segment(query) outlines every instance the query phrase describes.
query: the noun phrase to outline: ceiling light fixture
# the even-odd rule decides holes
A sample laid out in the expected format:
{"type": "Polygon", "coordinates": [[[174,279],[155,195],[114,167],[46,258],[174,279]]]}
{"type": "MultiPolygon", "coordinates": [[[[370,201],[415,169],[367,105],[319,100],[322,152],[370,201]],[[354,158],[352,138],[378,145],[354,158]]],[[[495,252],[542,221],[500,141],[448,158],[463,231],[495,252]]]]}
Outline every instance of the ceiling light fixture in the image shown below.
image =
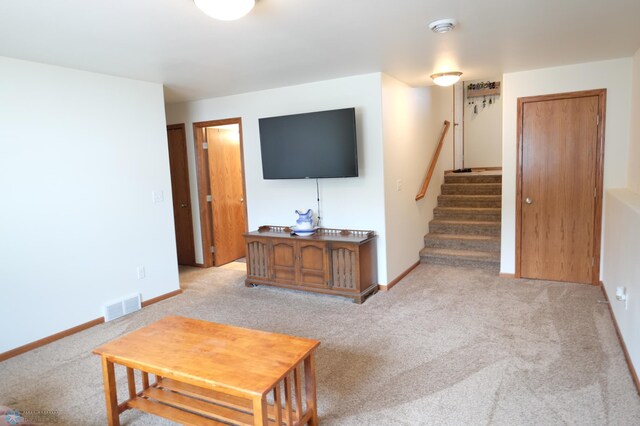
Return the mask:
{"type": "Polygon", "coordinates": [[[449,32],[453,30],[457,24],[457,21],[453,19],[448,18],[446,19],[442,19],[434,21],[429,24],[429,28],[434,32],[440,34],[449,32]]]}
{"type": "Polygon", "coordinates": [[[462,72],[456,72],[446,72],[433,74],[430,76],[434,83],[440,86],[449,86],[454,84],[459,81],[462,74],[462,72]]]}
{"type": "Polygon", "coordinates": [[[255,0],[194,0],[195,5],[203,12],[214,19],[229,21],[238,19],[244,16],[251,11],[255,4],[255,0]]]}

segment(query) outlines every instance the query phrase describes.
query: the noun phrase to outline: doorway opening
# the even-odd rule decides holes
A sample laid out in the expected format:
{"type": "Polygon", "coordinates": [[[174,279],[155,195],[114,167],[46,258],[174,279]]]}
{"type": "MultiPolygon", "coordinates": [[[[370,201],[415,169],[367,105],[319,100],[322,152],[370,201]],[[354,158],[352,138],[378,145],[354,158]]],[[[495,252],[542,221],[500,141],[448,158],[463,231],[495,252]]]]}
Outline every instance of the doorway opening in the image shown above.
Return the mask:
{"type": "Polygon", "coordinates": [[[502,116],[501,77],[497,76],[492,78],[459,82],[456,86],[456,100],[455,104],[461,106],[455,110],[456,114],[455,123],[462,123],[456,127],[461,146],[456,152],[462,159],[457,159],[463,163],[463,168],[478,169],[493,169],[500,168],[502,164],[502,116]]]}
{"type": "Polygon", "coordinates": [[[196,166],[203,252],[203,267],[220,266],[245,257],[245,248],[243,235],[247,230],[246,190],[243,155],[242,122],[241,117],[193,123],[196,158],[196,166]]]}

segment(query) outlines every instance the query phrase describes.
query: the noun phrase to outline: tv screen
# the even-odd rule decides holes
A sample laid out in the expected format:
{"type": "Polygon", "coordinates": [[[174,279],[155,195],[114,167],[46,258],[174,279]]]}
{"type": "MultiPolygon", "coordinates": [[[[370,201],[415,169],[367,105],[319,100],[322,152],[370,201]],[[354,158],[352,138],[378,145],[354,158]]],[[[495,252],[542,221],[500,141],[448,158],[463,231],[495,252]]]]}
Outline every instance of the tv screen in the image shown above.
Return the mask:
{"type": "Polygon", "coordinates": [[[266,118],[259,119],[259,126],[263,173],[264,179],[335,178],[358,176],[356,128],[355,123],[355,108],[342,109],[266,118]]]}

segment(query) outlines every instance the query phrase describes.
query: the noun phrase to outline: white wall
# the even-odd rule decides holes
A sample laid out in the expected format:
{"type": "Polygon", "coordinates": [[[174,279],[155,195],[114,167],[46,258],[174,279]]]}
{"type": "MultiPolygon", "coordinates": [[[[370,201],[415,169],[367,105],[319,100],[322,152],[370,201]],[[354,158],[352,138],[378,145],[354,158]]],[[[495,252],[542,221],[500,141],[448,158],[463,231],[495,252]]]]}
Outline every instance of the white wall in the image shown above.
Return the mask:
{"type": "Polygon", "coordinates": [[[640,194],[640,49],[637,50],[633,58],[632,74],[631,101],[630,140],[628,163],[628,184],[629,188],[640,194]]]}
{"type": "Polygon", "coordinates": [[[517,98],[522,97],[594,89],[607,88],[605,144],[604,189],[626,186],[629,148],[630,111],[631,99],[631,78],[632,58],[620,59],[514,73],[503,74],[503,147],[502,162],[503,172],[501,254],[501,273],[515,273],[515,222],[517,130],[517,98]]]}
{"type": "MultiPolygon", "coordinates": [[[[263,180],[262,175],[258,119],[264,117],[351,107],[356,107],[358,144],[359,178],[320,179],[321,213],[324,227],[330,227],[374,230],[378,235],[377,245],[378,257],[378,282],[387,283],[387,266],[383,255],[386,251],[386,240],[384,215],[382,118],[381,107],[381,73],[364,75],[191,102],[166,105],[167,123],[185,123],[188,129],[195,122],[236,117],[242,117],[248,222],[249,229],[256,229],[261,225],[289,225],[295,223],[295,209],[308,208],[316,210],[316,195],[315,180],[263,180]]],[[[187,133],[189,164],[193,206],[198,206],[192,131],[187,133]]],[[[197,261],[202,263],[202,251],[198,210],[194,209],[197,261]]]]}
{"type": "Polygon", "coordinates": [[[502,96],[494,96],[492,105],[487,99],[486,107],[482,108],[483,97],[466,98],[467,91],[466,87],[470,84],[489,81],[495,81],[500,82],[502,78],[498,77],[464,82],[464,167],[470,168],[479,167],[500,167],[502,163],[502,96]],[[469,101],[474,101],[478,108],[478,114],[474,113],[474,105],[469,105],[469,101]]]}
{"type": "Polygon", "coordinates": [[[141,291],[144,300],[178,289],[178,279],[162,86],[0,57],[0,192],[2,196],[0,214],[0,289],[2,302],[2,319],[0,323],[0,353],[102,316],[101,305],[107,301],[141,291]],[[152,204],[151,191],[164,191],[165,203],[152,204]],[[146,278],[138,281],[136,270],[137,265],[146,266],[146,278]]]}
{"type": "Polygon", "coordinates": [[[613,189],[607,191],[605,196],[606,204],[604,231],[604,253],[603,283],[613,312],[628,350],[629,355],[637,371],[640,366],[640,265],[637,258],[640,251],[640,194],[626,189],[613,189]],[[617,286],[627,287],[628,301],[626,308],[624,302],[618,301],[615,296],[617,286]]]}
{"type": "Polygon", "coordinates": [[[435,151],[444,120],[452,121],[452,88],[443,88],[436,86],[425,88],[413,88],[387,75],[382,76],[382,100],[384,151],[384,182],[388,277],[390,282],[419,259],[419,252],[424,246],[423,236],[428,232],[428,222],[433,218],[433,209],[436,205],[445,169],[453,168],[452,157],[453,153],[452,140],[453,128],[449,131],[435,172],[425,198],[416,202],[415,197],[421,186],[427,169],[435,151]],[[401,189],[397,190],[400,179],[401,189]]]}
{"type": "Polygon", "coordinates": [[[608,296],[612,310],[631,359],[638,374],[640,366],[640,341],[638,328],[640,324],[640,264],[637,257],[640,252],[640,165],[640,98],[640,50],[633,56],[631,92],[632,97],[629,143],[627,188],[613,189],[606,192],[604,222],[603,286],[608,296]],[[628,296],[627,305],[615,299],[615,293],[618,286],[626,287],[628,296]]]}

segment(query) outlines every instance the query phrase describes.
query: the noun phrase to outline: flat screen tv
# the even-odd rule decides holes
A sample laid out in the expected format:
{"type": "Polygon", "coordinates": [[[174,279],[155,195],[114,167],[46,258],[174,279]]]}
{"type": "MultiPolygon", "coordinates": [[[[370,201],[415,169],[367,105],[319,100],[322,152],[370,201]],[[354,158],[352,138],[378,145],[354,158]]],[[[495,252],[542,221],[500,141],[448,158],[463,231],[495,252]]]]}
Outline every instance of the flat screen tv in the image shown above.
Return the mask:
{"type": "Polygon", "coordinates": [[[357,146],[355,115],[355,108],[342,109],[265,118],[259,119],[260,140],[263,172],[263,179],[289,179],[358,177],[357,146]]]}

